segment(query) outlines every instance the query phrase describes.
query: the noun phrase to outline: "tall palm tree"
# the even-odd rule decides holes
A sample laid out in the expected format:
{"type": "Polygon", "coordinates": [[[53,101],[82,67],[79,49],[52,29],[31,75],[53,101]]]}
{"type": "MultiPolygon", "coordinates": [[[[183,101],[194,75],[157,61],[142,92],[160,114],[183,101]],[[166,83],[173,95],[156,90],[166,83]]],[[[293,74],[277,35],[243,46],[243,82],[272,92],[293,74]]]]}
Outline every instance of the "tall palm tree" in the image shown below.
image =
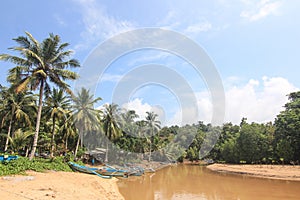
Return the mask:
{"type": "Polygon", "coordinates": [[[29,32],[25,32],[27,36],[20,36],[14,40],[20,45],[9,49],[16,51],[21,55],[20,57],[7,54],[0,54],[0,60],[8,61],[17,65],[9,71],[8,79],[12,82],[16,92],[19,93],[27,89],[34,90],[39,89],[39,95],[38,108],[34,138],[30,155],[30,160],[34,157],[37,145],[39,133],[44,93],[50,92],[50,82],[62,89],[70,93],[69,85],[64,80],[74,80],[79,76],[74,72],[67,69],[70,67],[79,67],[80,65],[76,59],[69,59],[72,51],[64,49],[70,44],[66,43],[61,43],[61,39],[58,35],[50,34],[48,38],[44,39],[40,44],[29,32]]]}
{"type": "Polygon", "coordinates": [[[60,120],[64,124],[66,120],[67,122],[67,115],[69,111],[70,113],[71,103],[69,96],[64,95],[64,94],[63,90],[59,90],[55,88],[54,87],[51,93],[48,97],[46,101],[46,109],[48,116],[52,119],[51,142],[50,157],[53,157],[54,153],[55,143],[55,133],[57,129],[56,126],[58,125],[56,120],[60,120]]]}
{"type": "Polygon", "coordinates": [[[103,100],[99,97],[94,99],[93,97],[87,89],[83,88],[81,88],[81,89],[73,99],[74,104],[73,105],[73,113],[72,117],[77,128],[79,132],[78,134],[78,138],[74,155],[76,157],[80,141],[82,145],[83,143],[83,132],[86,131],[91,131],[100,128],[100,124],[99,120],[100,110],[98,110],[94,108],[94,104],[98,102],[99,100],[103,100]]]}
{"type": "MultiPolygon", "coordinates": [[[[102,122],[103,127],[105,135],[110,140],[114,140],[121,136],[122,132],[120,128],[119,127],[119,122],[120,120],[118,118],[119,109],[117,104],[106,104],[104,107],[102,122]]],[[[108,141],[107,143],[105,161],[106,162],[108,162],[108,141]]]]}
{"type": "Polygon", "coordinates": [[[149,149],[149,163],[151,160],[152,143],[153,136],[155,132],[156,133],[160,128],[160,124],[162,123],[158,120],[157,119],[158,115],[153,112],[146,112],[147,116],[146,117],[146,121],[148,129],[150,133],[150,137],[149,144],[150,142],[149,149]]]}

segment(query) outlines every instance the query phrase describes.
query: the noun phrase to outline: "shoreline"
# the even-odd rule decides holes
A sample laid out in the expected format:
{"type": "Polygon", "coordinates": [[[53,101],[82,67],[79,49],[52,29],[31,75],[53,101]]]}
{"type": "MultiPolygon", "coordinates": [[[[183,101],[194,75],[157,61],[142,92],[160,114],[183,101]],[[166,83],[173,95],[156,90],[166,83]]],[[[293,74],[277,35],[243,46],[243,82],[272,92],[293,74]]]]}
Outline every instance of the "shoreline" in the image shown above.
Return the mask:
{"type": "MultiPolygon", "coordinates": [[[[77,200],[85,199],[108,200],[125,200],[122,194],[121,194],[117,183],[120,179],[116,178],[108,179],[103,179],[97,176],[76,172],[48,171],[44,172],[26,171],[26,175],[18,175],[0,176],[0,190],[3,196],[11,200],[25,200],[29,199],[34,200],[47,200],[54,199],[67,200],[72,199],[77,200]]],[[[146,162],[140,165],[145,168],[149,167],[154,170],[153,173],[171,165],[170,163],[150,162],[151,163],[146,162]]]]}
{"type": "Polygon", "coordinates": [[[40,173],[38,172],[28,171],[25,176],[20,175],[6,176],[0,177],[0,186],[1,196],[5,196],[6,199],[15,200],[45,200],[54,199],[67,200],[71,199],[78,200],[84,199],[119,200],[124,200],[124,198],[119,191],[117,184],[118,179],[114,178],[110,179],[103,179],[93,175],[74,172],[57,172],[51,171],[40,173]]]}
{"type": "Polygon", "coordinates": [[[247,164],[243,165],[239,164],[212,164],[205,167],[210,170],[221,173],[236,174],[243,175],[260,178],[275,179],[279,180],[294,181],[300,181],[300,166],[282,165],[257,165],[247,164]]]}

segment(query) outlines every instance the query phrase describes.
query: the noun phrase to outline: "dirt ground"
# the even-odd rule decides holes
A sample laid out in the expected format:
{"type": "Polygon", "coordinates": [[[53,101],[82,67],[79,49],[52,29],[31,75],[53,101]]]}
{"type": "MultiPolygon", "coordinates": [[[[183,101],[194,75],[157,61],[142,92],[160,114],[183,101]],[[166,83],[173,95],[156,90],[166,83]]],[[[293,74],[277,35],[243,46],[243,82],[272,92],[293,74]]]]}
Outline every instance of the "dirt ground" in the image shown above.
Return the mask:
{"type": "Polygon", "coordinates": [[[0,177],[0,185],[1,199],[20,200],[26,200],[30,199],[35,200],[47,200],[51,199],[68,200],[79,200],[83,199],[100,200],[124,200],[118,189],[116,182],[119,181],[115,178],[109,179],[103,179],[97,176],[71,172],[49,172],[45,173],[27,172],[28,176],[8,176],[0,177]]]}
{"type": "Polygon", "coordinates": [[[207,166],[208,169],[219,172],[231,173],[248,175],[258,177],[264,178],[279,179],[285,180],[300,181],[300,166],[284,165],[240,165],[220,164],[215,164],[207,166]]]}

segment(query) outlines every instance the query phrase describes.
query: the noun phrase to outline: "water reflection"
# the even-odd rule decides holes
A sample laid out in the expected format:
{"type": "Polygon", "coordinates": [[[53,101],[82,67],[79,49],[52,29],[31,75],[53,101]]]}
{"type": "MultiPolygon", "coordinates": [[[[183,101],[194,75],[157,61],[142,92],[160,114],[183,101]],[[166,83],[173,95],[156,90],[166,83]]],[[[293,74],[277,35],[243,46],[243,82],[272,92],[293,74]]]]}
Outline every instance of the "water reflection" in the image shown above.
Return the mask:
{"type": "Polygon", "coordinates": [[[204,167],[197,166],[177,165],[179,166],[169,167],[153,174],[147,174],[141,177],[132,177],[118,181],[119,189],[126,200],[181,200],[185,199],[200,200],[225,200],[229,199],[242,200],[254,199],[273,200],[280,199],[293,200],[300,199],[300,182],[274,180],[255,178],[244,176],[223,174],[212,172],[204,167]]]}

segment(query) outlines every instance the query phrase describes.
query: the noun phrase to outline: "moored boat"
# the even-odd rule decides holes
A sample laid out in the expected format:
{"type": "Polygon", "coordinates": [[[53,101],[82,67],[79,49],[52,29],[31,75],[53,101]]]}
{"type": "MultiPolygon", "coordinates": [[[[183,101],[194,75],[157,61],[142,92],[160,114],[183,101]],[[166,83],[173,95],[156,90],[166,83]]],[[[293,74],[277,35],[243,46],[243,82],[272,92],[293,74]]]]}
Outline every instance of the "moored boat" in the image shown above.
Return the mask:
{"type": "Polygon", "coordinates": [[[108,179],[112,177],[113,176],[105,175],[101,174],[97,172],[98,168],[94,168],[88,167],[81,165],[71,162],[68,162],[68,164],[73,171],[77,171],[82,173],[93,174],[94,174],[102,178],[104,178],[108,179]]]}
{"type": "Polygon", "coordinates": [[[0,161],[2,162],[14,160],[18,159],[18,156],[16,155],[0,155],[0,161]]]}

